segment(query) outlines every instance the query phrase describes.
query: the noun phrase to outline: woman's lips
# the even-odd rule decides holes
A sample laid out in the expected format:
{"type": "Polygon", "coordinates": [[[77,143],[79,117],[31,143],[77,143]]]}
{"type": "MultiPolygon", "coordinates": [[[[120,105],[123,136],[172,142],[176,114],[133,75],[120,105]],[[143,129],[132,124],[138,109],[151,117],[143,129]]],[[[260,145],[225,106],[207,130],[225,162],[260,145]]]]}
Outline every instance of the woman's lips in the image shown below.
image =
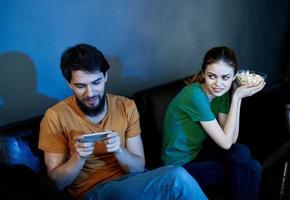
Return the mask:
{"type": "Polygon", "coordinates": [[[219,93],[223,91],[223,88],[213,88],[213,90],[215,93],[219,93]]]}

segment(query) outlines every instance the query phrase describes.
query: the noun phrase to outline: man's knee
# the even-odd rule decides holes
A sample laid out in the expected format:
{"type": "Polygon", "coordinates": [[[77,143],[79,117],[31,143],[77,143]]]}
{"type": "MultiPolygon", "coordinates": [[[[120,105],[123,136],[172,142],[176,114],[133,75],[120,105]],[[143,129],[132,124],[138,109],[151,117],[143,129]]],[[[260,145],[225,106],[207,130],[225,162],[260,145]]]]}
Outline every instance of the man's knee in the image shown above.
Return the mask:
{"type": "Polygon", "coordinates": [[[163,173],[167,174],[165,175],[180,176],[187,176],[188,174],[188,173],[183,167],[171,165],[169,165],[159,168],[162,172],[163,173]]]}
{"type": "Polygon", "coordinates": [[[196,181],[183,167],[177,166],[166,166],[165,172],[166,171],[168,171],[167,176],[170,180],[174,182],[175,185],[180,185],[178,184],[184,185],[182,184],[194,185],[198,185],[196,181]]]}
{"type": "Polygon", "coordinates": [[[182,167],[176,166],[173,166],[171,170],[172,175],[173,175],[182,179],[186,179],[188,176],[192,176],[182,167]]]}

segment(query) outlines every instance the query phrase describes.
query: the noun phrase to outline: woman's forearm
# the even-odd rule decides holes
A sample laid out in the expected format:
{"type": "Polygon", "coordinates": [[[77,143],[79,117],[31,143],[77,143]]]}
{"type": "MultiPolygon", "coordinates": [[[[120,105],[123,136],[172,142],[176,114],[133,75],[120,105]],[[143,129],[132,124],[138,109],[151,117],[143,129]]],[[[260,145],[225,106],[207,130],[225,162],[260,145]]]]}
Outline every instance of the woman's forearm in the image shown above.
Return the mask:
{"type": "Polygon", "coordinates": [[[240,117],[240,113],[241,103],[242,99],[240,99],[238,103],[238,113],[237,113],[235,129],[233,140],[233,144],[236,143],[237,140],[239,135],[239,129],[240,117]]]}
{"type": "Polygon", "coordinates": [[[230,107],[229,113],[224,127],[224,132],[227,137],[229,137],[233,144],[234,142],[238,136],[239,123],[240,107],[241,103],[241,99],[239,98],[234,94],[232,97],[232,101],[230,107]]]}

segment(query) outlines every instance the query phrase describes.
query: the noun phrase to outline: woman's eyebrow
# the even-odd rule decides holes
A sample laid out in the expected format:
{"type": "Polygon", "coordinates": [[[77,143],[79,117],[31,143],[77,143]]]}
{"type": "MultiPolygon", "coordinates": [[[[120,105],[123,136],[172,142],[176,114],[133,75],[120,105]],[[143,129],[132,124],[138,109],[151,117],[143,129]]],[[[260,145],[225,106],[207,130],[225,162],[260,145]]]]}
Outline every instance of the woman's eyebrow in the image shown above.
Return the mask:
{"type": "MultiPolygon", "coordinates": [[[[209,75],[213,75],[218,76],[214,73],[209,71],[209,72],[206,73],[209,75]]],[[[227,74],[220,75],[223,76],[231,76],[231,74],[229,73],[227,74]]]]}
{"type": "Polygon", "coordinates": [[[208,74],[217,75],[214,73],[209,71],[208,74]]]}

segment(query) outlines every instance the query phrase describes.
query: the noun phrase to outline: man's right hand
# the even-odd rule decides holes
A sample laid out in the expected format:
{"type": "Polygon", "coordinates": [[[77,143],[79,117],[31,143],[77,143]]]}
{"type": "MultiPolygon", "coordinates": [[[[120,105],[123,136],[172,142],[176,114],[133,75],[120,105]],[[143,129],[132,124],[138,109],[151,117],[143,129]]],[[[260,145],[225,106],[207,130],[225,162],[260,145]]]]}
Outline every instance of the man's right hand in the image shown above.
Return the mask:
{"type": "Polygon", "coordinates": [[[73,139],[75,139],[75,147],[78,154],[81,160],[82,159],[86,159],[93,153],[94,149],[94,147],[95,143],[93,142],[80,142],[80,139],[82,139],[82,136],[77,136],[73,139]]]}

